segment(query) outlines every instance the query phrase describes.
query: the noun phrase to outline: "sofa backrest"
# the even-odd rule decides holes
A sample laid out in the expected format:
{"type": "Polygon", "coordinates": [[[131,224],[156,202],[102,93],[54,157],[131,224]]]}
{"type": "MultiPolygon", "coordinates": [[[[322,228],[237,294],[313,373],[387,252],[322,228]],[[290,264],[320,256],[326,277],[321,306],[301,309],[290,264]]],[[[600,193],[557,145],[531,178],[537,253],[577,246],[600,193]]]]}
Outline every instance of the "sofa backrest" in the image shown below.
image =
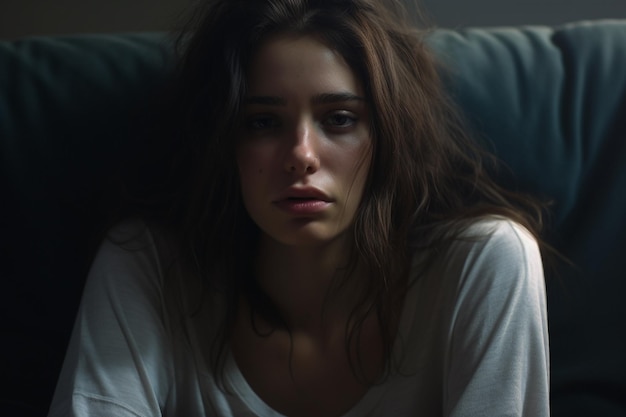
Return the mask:
{"type": "MultiPolygon", "coordinates": [[[[551,28],[544,27],[436,30],[428,40],[445,65],[445,78],[451,94],[466,113],[469,124],[481,140],[501,158],[507,168],[497,174],[506,185],[554,201],[548,240],[577,266],[560,265],[548,277],[549,314],[552,356],[552,409],[555,416],[622,415],[626,412],[626,337],[623,322],[626,317],[626,304],[620,299],[626,292],[626,159],[626,21],[596,21],[551,28]]],[[[28,39],[0,44],[0,267],[2,319],[1,397],[0,415],[45,415],[65,350],[88,265],[87,239],[103,222],[107,186],[137,152],[150,146],[150,138],[142,136],[144,122],[150,122],[155,96],[171,72],[171,45],[163,34],[117,34],[28,39]],[[4,412],[19,409],[21,414],[4,412]]]]}
{"type": "Polygon", "coordinates": [[[162,34],[98,35],[27,39],[0,43],[0,305],[2,311],[2,343],[0,359],[0,416],[45,415],[64,355],[88,266],[88,240],[102,224],[107,185],[114,180],[130,154],[149,140],[136,134],[138,120],[147,120],[156,92],[169,72],[171,49],[162,34]]]}
{"type": "Polygon", "coordinates": [[[432,44],[447,65],[450,90],[465,112],[473,127],[510,170],[500,172],[500,179],[517,188],[553,202],[548,240],[576,265],[560,264],[555,270],[547,269],[549,321],[551,346],[552,410],[554,415],[572,416],[595,415],[609,416],[626,414],[626,304],[623,300],[626,290],[626,110],[626,21],[589,21],[553,28],[542,27],[471,29],[460,31],[440,31],[433,34],[432,44]]]}

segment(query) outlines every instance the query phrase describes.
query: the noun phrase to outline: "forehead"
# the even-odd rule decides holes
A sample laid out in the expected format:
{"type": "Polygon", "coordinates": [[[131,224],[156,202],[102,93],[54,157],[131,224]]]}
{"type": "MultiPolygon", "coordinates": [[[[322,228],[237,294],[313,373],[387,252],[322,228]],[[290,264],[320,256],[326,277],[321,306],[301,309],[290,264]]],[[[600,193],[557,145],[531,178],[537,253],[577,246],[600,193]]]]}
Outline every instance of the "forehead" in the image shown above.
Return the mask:
{"type": "Polygon", "coordinates": [[[340,54],[315,37],[311,36],[297,36],[285,34],[271,37],[262,42],[256,51],[247,70],[248,85],[252,91],[260,89],[275,87],[302,86],[348,90],[356,93],[361,92],[360,82],[353,71],[340,54]]]}

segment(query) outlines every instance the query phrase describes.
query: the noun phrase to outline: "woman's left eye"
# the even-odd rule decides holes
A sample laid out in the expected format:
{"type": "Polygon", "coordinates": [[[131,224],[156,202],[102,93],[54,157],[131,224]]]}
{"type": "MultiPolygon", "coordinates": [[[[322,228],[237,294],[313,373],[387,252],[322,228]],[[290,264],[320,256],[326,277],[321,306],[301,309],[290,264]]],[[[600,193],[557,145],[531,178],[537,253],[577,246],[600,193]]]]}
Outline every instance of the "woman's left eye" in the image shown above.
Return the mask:
{"type": "Polygon", "coordinates": [[[345,128],[353,126],[356,123],[357,119],[353,114],[344,112],[338,112],[340,113],[335,113],[329,116],[324,122],[324,124],[330,127],[335,128],[345,128]]]}

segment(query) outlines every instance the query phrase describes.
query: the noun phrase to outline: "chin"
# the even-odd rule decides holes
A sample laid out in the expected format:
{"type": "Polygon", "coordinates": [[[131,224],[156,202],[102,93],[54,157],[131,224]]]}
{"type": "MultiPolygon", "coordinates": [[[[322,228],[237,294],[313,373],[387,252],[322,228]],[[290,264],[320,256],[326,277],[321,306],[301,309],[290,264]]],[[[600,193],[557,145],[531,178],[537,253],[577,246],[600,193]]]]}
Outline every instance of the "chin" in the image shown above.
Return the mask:
{"type": "Polygon", "coordinates": [[[347,234],[345,229],[337,231],[337,227],[330,228],[328,227],[316,227],[320,225],[308,224],[296,229],[277,231],[265,231],[266,236],[286,246],[299,247],[314,247],[326,245],[339,242],[345,240],[347,234]]]}

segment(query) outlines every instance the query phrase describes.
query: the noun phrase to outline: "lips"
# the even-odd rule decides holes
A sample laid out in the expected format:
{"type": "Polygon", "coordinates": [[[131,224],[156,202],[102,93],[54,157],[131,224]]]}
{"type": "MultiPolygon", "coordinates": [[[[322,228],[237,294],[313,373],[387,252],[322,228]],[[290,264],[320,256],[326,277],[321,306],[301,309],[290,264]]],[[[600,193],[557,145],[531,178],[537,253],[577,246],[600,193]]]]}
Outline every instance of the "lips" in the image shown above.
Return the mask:
{"type": "Polygon", "coordinates": [[[327,202],[331,202],[331,198],[322,191],[317,188],[313,187],[289,187],[278,197],[276,201],[289,200],[319,200],[327,202]]]}
{"type": "Polygon", "coordinates": [[[290,214],[297,215],[310,215],[318,213],[326,209],[333,202],[332,199],[319,189],[312,187],[289,187],[273,202],[278,208],[290,214]]]}

